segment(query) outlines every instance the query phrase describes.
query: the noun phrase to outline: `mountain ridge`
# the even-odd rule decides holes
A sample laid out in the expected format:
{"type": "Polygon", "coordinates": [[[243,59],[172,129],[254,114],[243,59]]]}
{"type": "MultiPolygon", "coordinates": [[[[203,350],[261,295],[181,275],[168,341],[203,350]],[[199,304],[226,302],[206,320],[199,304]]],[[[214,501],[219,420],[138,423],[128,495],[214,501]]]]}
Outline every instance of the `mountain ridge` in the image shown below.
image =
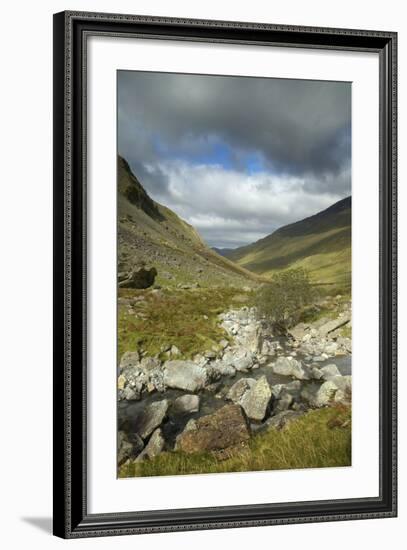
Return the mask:
{"type": "Polygon", "coordinates": [[[189,224],[170,209],[158,203],[151,198],[131,169],[127,161],[119,155],[117,163],[118,209],[118,270],[122,277],[136,268],[147,266],[156,268],[158,272],[156,282],[169,286],[188,285],[209,286],[213,285],[240,286],[258,280],[257,276],[210,249],[193,226],[189,224]]]}
{"type": "Polygon", "coordinates": [[[325,209],[313,215],[282,227],[254,243],[240,247],[229,252],[224,251],[225,256],[240,265],[260,275],[270,277],[275,272],[294,267],[305,267],[310,273],[311,279],[317,283],[333,283],[350,284],[351,270],[351,195],[337,202],[325,209]]]}

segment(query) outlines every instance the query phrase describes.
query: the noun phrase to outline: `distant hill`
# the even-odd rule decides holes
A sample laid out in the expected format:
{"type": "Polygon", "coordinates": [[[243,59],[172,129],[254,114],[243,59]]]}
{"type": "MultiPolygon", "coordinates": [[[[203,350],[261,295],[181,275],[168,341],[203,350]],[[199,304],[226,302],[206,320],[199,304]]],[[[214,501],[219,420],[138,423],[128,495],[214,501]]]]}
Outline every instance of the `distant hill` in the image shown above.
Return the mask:
{"type": "Polygon", "coordinates": [[[252,244],[226,252],[225,256],[235,262],[240,266],[263,276],[269,276],[278,271],[296,267],[303,267],[308,270],[313,281],[319,283],[325,283],[350,284],[351,278],[351,197],[347,197],[324,210],[303,220],[285,226],[280,228],[268,236],[252,244]]]}
{"type": "Polygon", "coordinates": [[[131,272],[135,267],[156,267],[158,274],[155,282],[165,286],[198,285],[203,287],[214,286],[238,286],[250,284],[258,279],[257,276],[218,254],[207,246],[195,229],[168,208],[154,201],[148,194],[132,171],[126,160],[119,156],[117,166],[118,204],[118,274],[131,272]]]}
{"type": "Polygon", "coordinates": [[[212,247],[212,250],[216,252],[218,254],[222,256],[226,257],[236,249],[230,248],[222,248],[212,247]]]}

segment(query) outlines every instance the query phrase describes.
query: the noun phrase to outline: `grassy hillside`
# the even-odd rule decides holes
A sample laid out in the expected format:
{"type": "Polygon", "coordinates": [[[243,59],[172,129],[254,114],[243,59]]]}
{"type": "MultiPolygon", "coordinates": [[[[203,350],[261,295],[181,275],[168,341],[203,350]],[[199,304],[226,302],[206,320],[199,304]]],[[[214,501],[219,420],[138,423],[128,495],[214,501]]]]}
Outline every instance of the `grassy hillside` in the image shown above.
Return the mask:
{"type": "Polygon", "coordinates": [[[130,168],[126,160],[119,156],[118,161],[118,272],[128,272],[139,266],[156,267],[158,274],[155,283],[168,287],[192,284],[202,287],[223,286],[235,286],[250,285],[259,278],[254,274],[218,254],[207,246],[196,230],[168,208],[155,202],[147,193],[130,168]]]}
{"type": "Polygon", "coordinates": [[[278,271],[298,267],[302,267],[307,269],[313,282],[317,283],[349,286],[351,279],[351,197],[347,197],[321,212],[308,218],[283,227],[266,237],[250,245],[227,252],[226,256],[242,267],[264,276],[269,276],[278,271]]]}

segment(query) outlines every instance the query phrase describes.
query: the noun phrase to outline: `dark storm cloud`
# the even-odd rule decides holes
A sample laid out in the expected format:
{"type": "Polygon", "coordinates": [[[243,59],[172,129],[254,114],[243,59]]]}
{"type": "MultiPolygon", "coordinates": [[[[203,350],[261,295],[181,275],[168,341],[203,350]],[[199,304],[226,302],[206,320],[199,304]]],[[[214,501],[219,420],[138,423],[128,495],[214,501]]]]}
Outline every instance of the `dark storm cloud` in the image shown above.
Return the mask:
{"type": "Polygon", "coordinates": [[[118,150],[128,161],[142,183],[153,196],[196,224],[198,229],[213,244],[232,241],[249,242],[251,237],[243,238],[237,226],[259,214],[258,222],[251,229],[252,234],[260,236],[269,233],[271,229],[313,213],[350,193],[351,127],[351,96],[349,83],[234,77],[224,77],[120,71],[118,75],[118,150]],[[203,221],[214,217],[217,221],[216,226],[203,221]]]}
{"type": "MultiPolygon", "coordinates": [[[[119,73],[120,147],[129,150],[138,126],[142,126],[144,135],[138,136],[138,140],[156,135],[174,155],[194,154],[195,150],[209,149],[213,140],[217,138],[236,148],[237,155],[255,151],[261,154],[267,164],[277,170],[292,173],[310,172],[316,175],[327,172],[336,173],[350,157],[350,87],[348,83],[254,78],[226,77],[156,73],[141,73],[125,71],[119,73]]],[[[150,151],[154,155],[154,143],[149,143],[150,151]]]]}

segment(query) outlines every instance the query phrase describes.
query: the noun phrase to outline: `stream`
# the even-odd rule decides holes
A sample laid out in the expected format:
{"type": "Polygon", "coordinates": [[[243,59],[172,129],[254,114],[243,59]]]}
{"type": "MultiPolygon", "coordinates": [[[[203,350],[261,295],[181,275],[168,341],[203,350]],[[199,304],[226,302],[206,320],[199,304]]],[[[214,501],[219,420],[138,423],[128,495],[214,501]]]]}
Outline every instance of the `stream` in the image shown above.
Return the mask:
{"type": "MultiPolygon", "coordinates": [[[[270,385],[285,384],[293,381],[291,377],[276,374],[272,372],[271,364],[277,356],[270,356],[268,361],[263,365],[245,372],[237,372],[233,378],[224,377],[218,382],[212,385],[211,389],[204,389],[199,392],[200,402],[199,411],[194,413],[178,413],[170,406],[166,420],[161,427],[165,439],[168,445],[172,447],[178,434],[182,432],[186,424],[191,418],[195,419],[212,413],[230,402],[220,396],[226,394],[229,388],[241,378],[252,378],[257,379],[265,375],[270,385]]],[[[168,388],[165,392],[155,392],[144,394],[140,401],[119,401],[117,411],[118,427],[130,436],[132,432],[132,426],[138,416],[148,404],[166,399],[171,403],[177,398],[190,392],[168,388]]],[[[319,368],[329,364],[335,364],[342,375],[351,375],[351,355],[344,355],[329,358],[317,364],[319,368]]],[[[280,340],[283,350],[279,356],[289,356],[293,351],[280,340]]],[[[294,358],[300,360],[305,364],[310,365],[312,361],[307,360],[298,352],[294,358]]],[[[322,384],[323,381],[302,381],[303,384],[313,383],[322,384]]]]}

